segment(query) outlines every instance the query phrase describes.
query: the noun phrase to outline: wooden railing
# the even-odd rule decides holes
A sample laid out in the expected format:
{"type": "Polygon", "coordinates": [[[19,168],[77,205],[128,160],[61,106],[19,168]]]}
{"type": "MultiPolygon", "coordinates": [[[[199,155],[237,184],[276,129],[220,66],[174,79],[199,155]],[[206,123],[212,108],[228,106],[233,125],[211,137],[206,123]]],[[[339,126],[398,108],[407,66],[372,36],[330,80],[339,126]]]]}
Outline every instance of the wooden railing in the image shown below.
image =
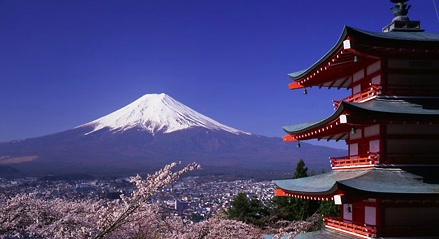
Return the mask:
{"type": "Polygon", "coordinates": [[[332,169],[333,168],[342,167],[357,166],[374,165],[379,163],[379,154],[377,153],[368,153],[370,154],[355,155],[339,157],[330,157],[330,161],[332,169]]]}
{"type": "Polygon", "coordinates": [[[341,100],[333,100],[335,109],[339,106],[342,101],[351,102],[356,102],[364,100],[378,95],[378,93],[381,89],[382,88],[378,85],[372,85],[372,86],[366,89],[365,90],[352,95],[341,100]]]}
{"type": "Polygon", "coordinates": [[[333,227],[328,229],[333,229],[333,228],[345,231],[346,232],[351,232],[351,233],[360,235],[368,237],[376,237],[377,231],[376,226],[374,225],[363,224],[361,225],[355,223],[349,220],[346,220],[334,217],[326,216],[325,215],[323,219],[325,225],[331,227],[333,227]]]}

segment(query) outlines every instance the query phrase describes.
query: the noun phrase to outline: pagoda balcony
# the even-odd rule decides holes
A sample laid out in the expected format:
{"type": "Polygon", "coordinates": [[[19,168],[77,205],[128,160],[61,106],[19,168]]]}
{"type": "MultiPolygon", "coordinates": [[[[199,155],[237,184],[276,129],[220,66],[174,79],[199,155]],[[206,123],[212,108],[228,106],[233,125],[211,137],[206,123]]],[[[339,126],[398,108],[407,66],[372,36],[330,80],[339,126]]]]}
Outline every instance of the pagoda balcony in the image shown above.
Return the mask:
{"type": "Polygon", "coordinates": [[[349,220],[328,216],[324,216],[323,220],[326,228],[336,231],[351,235],[360,238],[372,238],[376,237],[377,232],[377,228],[375,225],[361,224],[361,225],[349,220]]]}
{"type": "Polygon", "coordinates": [[[362,102],[373,99],[374,98],[378,95],[381,89],[382,88],[378,85],[375,85],[375,84],[370,87],[362,91],[345,98],[341,100],[333,100],[334,104],[332,105],[334,106],[336,110],[342,101],[351,102],[362,102]]]}
{"type": "Polygon", "coordinates": [[[339,157],[330,157],[330,159],[331,167],[334,169],[348,167],[366,167],[371,166],[371,167],[376,165],[379,164],[379,154],[377,153],[370,153],[368,154],[354,155],[339,157]]]}

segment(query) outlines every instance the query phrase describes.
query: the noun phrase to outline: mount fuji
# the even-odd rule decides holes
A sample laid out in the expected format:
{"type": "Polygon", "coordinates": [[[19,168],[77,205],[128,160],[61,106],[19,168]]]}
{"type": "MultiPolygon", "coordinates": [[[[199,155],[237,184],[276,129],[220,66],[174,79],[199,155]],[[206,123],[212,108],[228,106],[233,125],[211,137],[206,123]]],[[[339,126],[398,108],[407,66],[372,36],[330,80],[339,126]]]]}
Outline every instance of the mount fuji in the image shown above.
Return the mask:
{"type": "Polygon", "coordinates": [[[23,140],[0,143],[0,174],[16,174],[34,176],[53,174],[70,174],[121,175],[155,170],[171,162],[180,161],[184,163],[196,161],[202,165],[207,173],[220,174],[228,173],[244,175],[248,172],[260,172],[271,173],[279,171],[293,171],[299,159],[303,158],[309,168],[319,170],[329,168],[328,155],[344,155],[346,151],[303,143],[300,150],[290,143],[285,143],[279,138],[256,135],[227,126],[201,114],[168,96],[163,94],[146,94],[125,107],[98,119],[63,132],[23,140]]]}
{"type": "Polygon", "coordinates": [[[143,96],[132,103],[110,114],[91,122],[78,127],[92,126],[94,129],[86,134],[95,132],[104,128],[108,128],[112,131],[125,131],[134,128],[141,129],[153,135],[157,133],[169,133],[190,128],[199,127],[216,131],[223,131],[235,134],[250,134],[221,124],[195,111],[163,93],[161,94],[148,94],[143,96]]]}

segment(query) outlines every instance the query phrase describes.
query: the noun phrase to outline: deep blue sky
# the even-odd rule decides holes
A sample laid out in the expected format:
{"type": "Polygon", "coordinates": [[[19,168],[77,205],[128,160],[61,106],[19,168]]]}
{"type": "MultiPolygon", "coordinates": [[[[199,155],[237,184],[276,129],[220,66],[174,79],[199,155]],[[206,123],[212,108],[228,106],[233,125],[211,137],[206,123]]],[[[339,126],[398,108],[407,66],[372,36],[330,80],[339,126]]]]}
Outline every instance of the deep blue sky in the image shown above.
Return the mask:
{"type": "MultiPolygon", "coordinates": [[[[303,95],[301,91],[289,91],[287,85],[290,81],[286,74],[309,67],[322,56],[335,44],[345,25],[373,31],[378,31],[393,19],[389,8],[394,5],[388,0],[293,1],[289,0],[153,0],[130,1],[56,0],[0,0],[0,141],[34,137],[65,130],[96,119],[124,106],[146,93],[166,93],[197,111],[231,127],[258,134],[270,136],[283,136],[282,126],[315,120],[329,115],[333,112],[331,100],[345,97],[349,93],[344,90],[311,89],[308,95],[303,95]]],[[[439,32],[439,26],[431,0],[412,0],[409,16],[413,20],[420,20],[423,28],[431,32],[439,32]]]]}

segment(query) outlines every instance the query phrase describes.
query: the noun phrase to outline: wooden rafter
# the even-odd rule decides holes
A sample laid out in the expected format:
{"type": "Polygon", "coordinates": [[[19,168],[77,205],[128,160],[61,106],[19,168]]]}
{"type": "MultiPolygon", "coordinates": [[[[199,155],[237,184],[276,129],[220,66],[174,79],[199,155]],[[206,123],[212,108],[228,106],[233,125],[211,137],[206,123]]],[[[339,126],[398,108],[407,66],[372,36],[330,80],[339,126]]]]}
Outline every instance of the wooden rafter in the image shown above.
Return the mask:
{"type": "Polygon", "coordinates": [[[329,141],[336,135],[332,135],[330,136],[329,137],[328,139],[327,137],[327,141],[329,141]]]}
{"type": "Polygon", "coordinates": [[[349,76],[344,79],[346,80],[342,80],[344,81],[339,85],[337,89],[343,88],[341,87],[352,77],[350,76],[349,76]]]}
{"type": "Polygon", "coordinates": [[[329,90],[336,82],[336,80],[332,82],[328,87],[329,90]]]}
{"type": "Polygon", "coordinates": [[[347,133],[343,133],[345,134],[341,134],[341,136],[337,138],[336,137],[336,142],[337,142],[343,138],[345,136],[347,136],[347,133]]]}

